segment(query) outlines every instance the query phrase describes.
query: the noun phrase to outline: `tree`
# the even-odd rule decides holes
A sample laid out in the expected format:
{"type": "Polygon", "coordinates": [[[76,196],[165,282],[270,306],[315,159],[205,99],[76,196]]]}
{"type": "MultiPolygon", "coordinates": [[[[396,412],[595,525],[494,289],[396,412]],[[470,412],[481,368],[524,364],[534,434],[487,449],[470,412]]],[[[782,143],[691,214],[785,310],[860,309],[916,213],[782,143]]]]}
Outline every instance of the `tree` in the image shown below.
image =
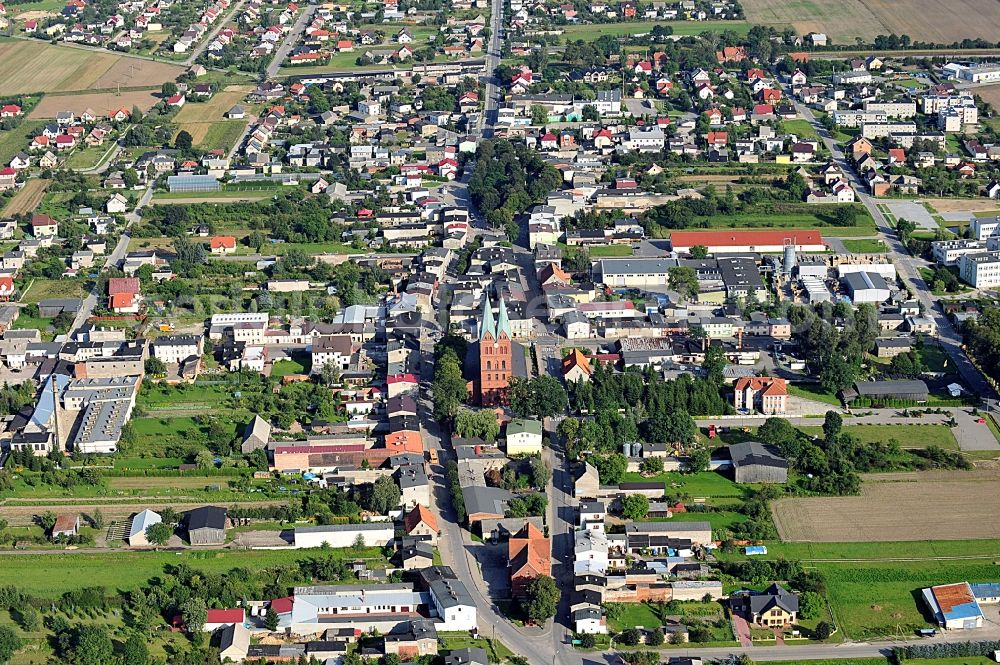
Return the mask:
{"type": "Polygon", "coordinates": [[[265,616],[265,621],[264,619],[265,627],[272,632],[278,629],[279,618],[277,612],[272,607],[268,607],[265,616]]]}
{"type": "Polygon", "coordinates": [[[555,616],[561,593],[553,577],[546,575],[541,575],[530,581],[525,590],[525,598],[523,602],[523,607],[528,618],[536,623],[541,623],[555,616]]]}
{"type": "Polygon", "coordinates": [[[710,381],[717,385],[721,385],[724,380],[724,373],[725,367],[729,364],[722,346],[709,345],[705,355],[705,359],[702,365],[710,381]]]}
{"type": "Polygon", "coordinates": [[[27,632],[34,632],[38,630],[41,625],[41,617],[39,612],[34,606],[24,602],[17,610],[17,619],[20,626],[27,632]]]}
{"type": "Polygon", "coordinates": [[[627,519],[633,521],[642,519],[647,515],[649,508],[649,501],[646,496],[638,494],[632,494],[622,498],[622,516],[627,519]]]}
{"type": "Polygon", "coordinates": [[[384,475],[377,479],[373,484],[368,504],[369,509],[373,512],[382,515],[386,514],[391,510],[399,506],[402,494],[400,489],[395,480],[390,476],[384,475]]]}
{"type": "Polygon", "coordinates": [[[468,409],[460,409],[455,417],[455,430],[461,437],[479,437],[488,442],[493,442],[499,434],[500,427],[494,412],[488,409],[475,411],[468,409]]]}
{"type": "Polygon", "coordinates": [[[832,633],[832,628],[830,624],[826,621],[822,621],[817,624],[815,631],[815,637],[820,640],[824,640],[829,639],[832,633]]]}
{"type": "Polygon", "coordinates": [[[187,628],[189,633],[200,633],[207,619],[207,608],[204,599],[197,597],[192,597],[182,603],[179,609],[184,623],[187,628]]]}
{"type": "Polygon", "coordinates": [[[637,628],[630,628],[621,632],[616,640],[625,646],[636,646],[641,642],[642,634],[637,628]]]}
{"type": "Polygon", "coordinates": [[[94,528],[99,530],[104,528],[105,524],[105,518],[102,511],[97,507],[91,517],[94,528]]]}
{"type": "Polygon", "coordinates": [[[699,292],[699,287],[696,273],[693,268],[685,266],[676,266],[669,269],[668,274],[668,284],[670,289],[677,291],[683,296],[690,298],[694,298],[699,292]]]}
{"type": "Polygon", "coordinates": [[[55,513],[51,511],[47,511],[38,517],[38,522],[45,532],[51,534],[57,520],[57,517],[55,513]]]}
{"type": "Polygon", "coordinates": [[[81,625],[76,630],[73,648],[74,661],[80,665],[89,665],[97,663],[111,663],[114,656],[114,646],[107,629],[99,625],[81,625]]]}
{"type": "Polygon", "coordinates": [[[161,522],[149,526],[146,530],[146,537],[147,541],[155,545],[160,546],[165,545],[173,534],[173,530],[170,525],[165,522],[161,522]]]}
{"type": "Polygon", "coordinates": [[[321,367],[321,379],[324,385],[329,386],[333,386],[339,384],[341,377],[341,370],[337,365],[330,361],[328,361],[321,367]]]}
{"type": "Polygon", "coordinates": [[[707,258],[708,254],[708,247],[701,245],[696,245],[690,248],[690,253],[693,259],[703,259],[707,258]]]}
{"type": "Polygon", "coordinates": [[[4,625],[0,625],[0,663],[7,663],[16,651],[22,647],[22,641],[15,631],[11,627],[4,625]]]}
{"type": "Polygon", "coordinates": [[[174,143],[176,149],[184,151],[188,151],[192,149],[193,143],[193,138],[191,134],[185,130],[181,130],[175,138],[174,143]]]}
{"type": "Polygon", "coordinates": [[[685,470],[690,473],[695,473],[707,470],[711,460],[711,454],[708,449],[701,447],[697,447],[690,451],[685,462],[685,470]]]}
{"type": "Polygon", "coordinates": [[[167,81],[162,84],[161,89],[161,93],[163,97],[170,97],[175,95],[178,93],[178,89],[177,84],[171,81],[167,81]]]}
{"type": "Polygon", "coordinates": [[[843,423],[843,419],[840,414],[834,411],[827,411],[825,415],[823,426],[824,437],[827,444],[832,445],[836,442],[841,432],[843,423]]]}
{"type": "Polygon", "coordinates": [[[593,649],[596,645],[596,637],[592,634],[587,633],[579,636],[581,647],[585,649],[593,649]]]}
{"type": "Polygon", "coordinates": [[[602,483],[608,485],[614,485],[621,482],[628,467],[628,460],[622,453],[615,453],[607,456],[594,456],[589,458],[597,470],[602,483]]]}
{"type": "Polygon", "coordinates": [[[435,419],[439,421],[449,421],[454,418],[458,411],[460,404],[465,401],[467,392],[466,383],[455,350],[447,347],[436,360],[434,381],[432,386],[434,405],[433,411],[435,419]]]}
{"type": "Polygon", "coordinates": [[[533,105],[531,108],[531,117],[532,125],[541,126],[545,124],[548,120],[548,114],[545,108],[540,105],[533,105]]]}
{"type": "Polygon", "coordinates": [[[654,475],[661,474],[664,470],[664,461],[662,457],[652,457],[645,457],[640,464],[640,471],[645,474],[654,475]]]}
{"type": "Polygon", "coordinates": [[[554,416],[565,412],[568,407],[568,396],[562,383],[550,374],[531,379],[513,379],[510,384],[509,397],[511,410],[519,417],[533,415],[541,418],[554,416]]]}
{"type": "Polygon", "coordinates": [[[150,357],[145,360],[144,367],[146,373],[152,376],[162,376],[166,374],[166,367],[161,359],[154,357],[150,357]]]}
{"type": "Polygon", "coordinates": [[[125,642],[122,649],[122,661],[123,665],[147,665],[149,658],[149,654],[145,638],[137,633],[132,633],[125,642]]]}
{"type": "Polygon", "coordinates": [[[800,596],[800,609],[799,616],[804,619],[813,619],[821,615],[823,601],[822,597],[819,593],[811,591],[805,591],[800,596]]]}
{"type": "Polygon", "coordinates": [[[538,458],[534,458],[530,460],[531,476],[531,485],[536,488],[544,491],[551,477],[551,473],[548,468],[542,460],[538,458]]]}
{"type": "Polygon", "coordinates": [[[200,469],[211,469],[216,467],[215,459],[215,455],[210,451],[206,449],[202,449],[197,452],[195,456],[195,464],[200,469]]]}

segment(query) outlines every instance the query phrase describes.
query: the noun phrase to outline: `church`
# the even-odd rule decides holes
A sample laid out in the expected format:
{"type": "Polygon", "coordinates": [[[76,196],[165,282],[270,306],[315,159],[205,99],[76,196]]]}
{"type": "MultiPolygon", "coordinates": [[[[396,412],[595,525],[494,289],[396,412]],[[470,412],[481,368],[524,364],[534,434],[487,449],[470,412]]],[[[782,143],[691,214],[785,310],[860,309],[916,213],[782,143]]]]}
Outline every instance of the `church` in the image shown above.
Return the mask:
{"type": "Polygon", "coordinates": [[[527,377],[527,368],[524,347],[513,340],[512,330],[505,302],[501,296],[498,301],[498,314],[494,316],[492,303],[488,294],[484,298],[483,309],[476,342],[470,345],[465,364],[465,370],[470,396],[475,403],[488,407],[504,405],[507,401],[507,391],[512,377],[527,377]]]}

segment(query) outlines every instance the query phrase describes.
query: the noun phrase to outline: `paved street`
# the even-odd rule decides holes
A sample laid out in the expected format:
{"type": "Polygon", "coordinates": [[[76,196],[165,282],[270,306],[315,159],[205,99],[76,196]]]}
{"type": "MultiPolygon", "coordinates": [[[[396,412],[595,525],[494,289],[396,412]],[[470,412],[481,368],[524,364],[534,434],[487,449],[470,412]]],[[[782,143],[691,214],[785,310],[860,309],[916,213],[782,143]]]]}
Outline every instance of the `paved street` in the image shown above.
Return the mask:
{"type": "MultiPolygon", "coordinates": [[[[305,28],[311,20],[316,11],[317,7],[311,5],[303,11],[293,25],[290,30],[274,53],[273,57],[267,68],[266,73],[268,78],[272,78],[277,75],[281,65],[298,40],[305,28]]],[[[235,145],[240,145],[240,141],[235,145]]]]}

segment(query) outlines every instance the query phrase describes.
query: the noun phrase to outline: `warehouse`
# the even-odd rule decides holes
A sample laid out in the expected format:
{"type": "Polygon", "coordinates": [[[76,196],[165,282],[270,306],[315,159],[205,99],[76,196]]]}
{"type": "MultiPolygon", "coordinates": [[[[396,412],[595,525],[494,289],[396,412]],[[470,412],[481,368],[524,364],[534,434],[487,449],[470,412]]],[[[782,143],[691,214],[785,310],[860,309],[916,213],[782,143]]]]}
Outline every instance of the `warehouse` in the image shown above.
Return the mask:
{"type": "Polygon", "coordinates": [[[941,585],[923,589],[922,594],[926,604],[934,616],[940,627],[950,630],[965,630],[983,627],[983,614],[968,582],[961,582],[953,584],[941,585]]]}
{"type": "Polygon", "coordinates": [[[672,547],[667,541],[688,541],[695,545],[704,545],[712,542],[711,524],[707,522],[634,522],[625,524],[627,548],[631,553],[644,549],[650,549],[672,547]]]}
{"type": "Polygon", "coordinates": [[[301,527],[296,527],[294,531],[294,547],[299,548],[308,548],[319,547],[325,544],[332,548],[344,548],[353,546],[360,537],[366,547],[379,547],[387,545],[394,540],[394,526],[389,522],[360,524],[341,524],[301,527]]]}
{"type": "Polygon", "coordinates": [[[794,246],[796,252],[821,252],[827,249],[818,230],[773,231],[767,230],[739,231],[727,230],[725,231],[681,231],[673,232],[670,239],[672,248],[675,252],[689,253],[694,246],[705,246],[709,253],[782,253],[786,245],[794,246]]]}
{"type": "Polygon", "coordinates": [[[883,277],[876,273],[860,272],[848,273],[842,280],[853,304],[868,303],[880,304],[888,300],[892,294],[888,285],[883,277]]]}
{"type": "Polygon", "coordinates": [[[228,519],[226,509],[221,507],[206,506],[190,511],[187,516],[187,526],[189,541],[192,546],[200,545],[204,546],[221,545],[225,544],[225,536],[228,519]]]}
{"type": "Polygon", "coordinates": [[[926,402],[929,395],[928,385],[920,380],[883,380],[881,381],[861,381],[855,382],[853,389],[849,388],[842,391],[845,401],[850,402],[858,398],[867,399],[876,402],[888,400],[906,400],[916,402],[926,402]]]}
{"type": "Polygon", "coordinates": [[[770,448],[758,442],[751,441],[732,445],[729,448],[736,483],[787,483],[788,465],[786,460],[778,455],[770,448]]]}
{"type": "Polygon", "coordinates": [[[600,275],[595,275],[595,280],[613,288],[665,288],[668,282],[669,270],[677,265],[676,261],[669,259],[618,258],[620,259],[604,259],[599,262],[600,270],[600,275]]]}

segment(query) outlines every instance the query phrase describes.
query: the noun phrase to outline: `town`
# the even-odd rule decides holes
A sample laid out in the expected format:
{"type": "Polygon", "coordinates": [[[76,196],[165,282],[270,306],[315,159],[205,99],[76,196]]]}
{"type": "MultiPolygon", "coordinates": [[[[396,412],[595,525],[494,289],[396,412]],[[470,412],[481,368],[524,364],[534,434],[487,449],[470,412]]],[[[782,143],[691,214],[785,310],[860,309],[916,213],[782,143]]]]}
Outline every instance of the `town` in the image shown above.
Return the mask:
{"type": "Polygon", "coordinates": [[[1000,456],[1000,41],[1000,7],[976,0],[954,9],[926,0],[832,0],[820,8],[786,0],[585,1],[473,0],[294,2],[287,0],[6,0],[0,16],[0,665],[152,665],[319,663],[326,665],[678,665],[778,663],[829,665],[980,665],[1000,659],[1000,523],[995,518],[1000,456]]]}

